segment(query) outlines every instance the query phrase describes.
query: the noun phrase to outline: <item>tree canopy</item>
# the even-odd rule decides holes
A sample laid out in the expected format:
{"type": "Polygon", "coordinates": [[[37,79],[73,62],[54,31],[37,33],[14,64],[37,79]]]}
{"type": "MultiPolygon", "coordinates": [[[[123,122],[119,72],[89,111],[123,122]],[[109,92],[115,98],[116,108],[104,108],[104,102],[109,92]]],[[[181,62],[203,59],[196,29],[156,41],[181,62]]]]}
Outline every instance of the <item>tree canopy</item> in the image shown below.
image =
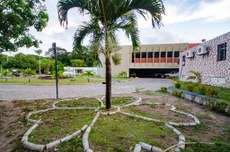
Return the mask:
{"type": "Polygon", "coordinates": [[[48,15],[46,11],[46,7],[45,6],[41,0],[0,0],[0,50],[10,51],[14,51],[18,48],[24,46],[29,47],[33,46],[38,47],[40,41],[39,41],[32,35],[29,32],[30,29],[33,28],[37,31],[41,31],[46,25],[48,21],[48,15]]]}
{"type": "Polygon", "coordinates": [[[38,69],[38,60],[36,59],[34,55],[27,55],[20,53],[17,54],[13,57],[9,57],[9,59],[7,63],[6,61],[3,65],[3,68],[7,69],[8,68],[25,69],[30,68],[36,70],[38,69]]]}
{"type": "MultiPolygon", "coordinates": [[[[68,12],[71,8],[75,7],[79,8],[80,12],[90,14],[90,22],[84,22],[83,25],[78,28],[75,34],[74,39],[75,45],[78,49],[82,49],[83,40],[88,36],[92,39],[90,40],[91,48],[99,53],[103,53],[105,58],[106,80],[106,109],[111,109],[111,91],[112,93],[111,84],[111,57],[116,54],[119,49],[118,44],[117,38],[116,36],[119,30],[124,31],[125,33],[131,40],[134,50],[138,50],[140,45],[139,36],[139,32],[137,26],[137,19],[136,12],[146,18],[148,12],[151,16],[152,22],[153,27],[161,26],[162,16],[164,13],[164,6],[162,0],[58,0],[58,10],[59,20],[62,25],[68,25],[67,16],[68,12]]],[[[118,56],[114,59],[119,59],[118,56]]]]}

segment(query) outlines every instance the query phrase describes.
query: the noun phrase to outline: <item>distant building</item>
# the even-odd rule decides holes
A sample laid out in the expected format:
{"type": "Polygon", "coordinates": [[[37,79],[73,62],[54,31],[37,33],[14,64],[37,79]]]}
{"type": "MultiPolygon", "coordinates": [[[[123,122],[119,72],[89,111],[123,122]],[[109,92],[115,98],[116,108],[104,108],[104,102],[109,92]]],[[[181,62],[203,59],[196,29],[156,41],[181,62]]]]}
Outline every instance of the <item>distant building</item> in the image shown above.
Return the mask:
{"type": "Polygon", "coordinates": [[[96,74],[94,75],[100,75],[101,71],[101,68],[99,67],[64,67],[64,71],[65,70],[63,74],[65,76],[73,76],[78,75],[84,73],[86,72],[84,71],[90,70],[88,71],[92,71],[96,74]]]}
{"type": "Polygon", "coordinates": [[[205,41],[201,44],[195,47],[182,52],[180,66],[180,79],[184,81],[188,81],[188,77],[193,75],[188,71],[194,70],[200,72],[201,74],[202,83],[217,86],[230,87],[230,32],[227,33],[208,41],[205,41]]]}
{"type": "MultiPolygon", "coordinates": [[[[133,52],[133,49],[131,45],[129,46],[120,46],[121,48],[118,52],[121,56],[122,57],[121,64],[116,66],[112,64],[112,76],[117,76],[119,72],[124,71],[127,73],[127,77],[131,76],[144,77],[158,77],[166,73],[168,73],[174,71],[179,71],[179,60],[180,54],[181,52],[197,45],[199,44],[179,43],[177,44],[161,44],[141,45],[140,47],[140,51],[138,52],[133,52]]],[[[101,75],[104,76],[105,74],[104,56],[100,54],[100,58],[103,64],[103,69],[101,75]]]]}

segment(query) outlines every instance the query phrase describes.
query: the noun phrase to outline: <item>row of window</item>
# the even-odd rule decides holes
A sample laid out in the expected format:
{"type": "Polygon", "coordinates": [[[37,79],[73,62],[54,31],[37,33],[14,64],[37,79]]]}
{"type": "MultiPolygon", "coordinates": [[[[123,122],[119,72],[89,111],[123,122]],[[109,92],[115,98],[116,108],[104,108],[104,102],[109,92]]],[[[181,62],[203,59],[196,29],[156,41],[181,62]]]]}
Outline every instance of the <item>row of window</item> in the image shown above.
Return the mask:
{"type": "Polygon", "coordinates": [[[168,58],[175,57],[179,57],[180,55],[180,51],[176,51],[174,52],[140,52],[132,53],[132,58],[148,58],[146,57],[151,58],[155,57],[153,58],[160,58],[158,57],[165,58],[167,56],[168,58]]]}

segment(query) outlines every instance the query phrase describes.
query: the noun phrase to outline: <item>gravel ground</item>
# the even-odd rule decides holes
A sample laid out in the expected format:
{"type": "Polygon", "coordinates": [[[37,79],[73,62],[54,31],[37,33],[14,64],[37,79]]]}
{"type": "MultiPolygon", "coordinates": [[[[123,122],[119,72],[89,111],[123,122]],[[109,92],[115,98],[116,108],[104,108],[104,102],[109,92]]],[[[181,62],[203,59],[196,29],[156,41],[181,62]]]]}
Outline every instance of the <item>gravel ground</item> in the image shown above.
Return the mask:
{"type": "MultiPolygon", "coordinates": [[[[27,99],[37,99],[52,98],[56,98],[55,86],[41,86],[19,85],[0,85],[0,100],[11,100],[18,99],[16,100],[27,99]]],[[[115,94],[122,94],[134,92],[137,88],[141,88],[147,90],[156,90],[160,89],[161,86],[168,86],[172,85],[172,81],[167,79],[163,79],[141,78],[135,78],[137,79],[132,79],[128,81],[120,83],[116,82],[115,81],[112,85],[112,93],[115,94]]],[[[85,97],[91,97],[95,96],[104,95],[105,93],[105,85],[103,84],[93,84],[89,85],[65,85],[59,86],[59,98],[64,98],[85,97]]]]}

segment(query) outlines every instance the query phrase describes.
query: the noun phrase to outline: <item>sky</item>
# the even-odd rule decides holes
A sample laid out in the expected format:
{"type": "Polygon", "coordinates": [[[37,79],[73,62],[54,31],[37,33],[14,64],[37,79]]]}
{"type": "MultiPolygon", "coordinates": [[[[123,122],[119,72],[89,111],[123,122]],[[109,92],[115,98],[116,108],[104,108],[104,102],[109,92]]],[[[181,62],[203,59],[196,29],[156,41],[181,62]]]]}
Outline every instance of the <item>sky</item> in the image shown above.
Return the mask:
{"type": "MultiPolygon", "coordinates": [[[[140,16],[138,16],[138,21],[139,33],[141,44],[154,44],[177,43],[200,43],[202,39],[209,40],[230,31],[230,0],[164,0],[165,10],[166,15],[163,16],[163,26],[159,28],[154,28],[152,27],[150,18],[146,20],[140,16]]],[[[32,29],[30,33],[43,42],[40,47],[43,51],[43,56],[45,51],[46,51],[51,47],[53,42],[56,42],[57,46],[67,49],[68,51],[72,51],[73,37],[76,30],[82,22],[86,22],[89,20],[89,16],[78,13],[80,12],[75,8],[70,10],[68,14],[68,20],[69,22],[68,29],[61,27],[58,20],[57,11],[57,0],[47,0],[43,3],[46,5],[49,16],[49,21],[46,28],[41,32],[37,32],[32,29]]],[[[131,41],[127,38],[124,33],[120,32],[117,36],[120,45],[130,45],[131,41]]],[[[34,50],[37,48],[20,48],[18,52],[21,52],[27,54],[35,54],[34,50]]],[[[84,40],[84,44],[88,45],[88,39],[84,40]]]]}

